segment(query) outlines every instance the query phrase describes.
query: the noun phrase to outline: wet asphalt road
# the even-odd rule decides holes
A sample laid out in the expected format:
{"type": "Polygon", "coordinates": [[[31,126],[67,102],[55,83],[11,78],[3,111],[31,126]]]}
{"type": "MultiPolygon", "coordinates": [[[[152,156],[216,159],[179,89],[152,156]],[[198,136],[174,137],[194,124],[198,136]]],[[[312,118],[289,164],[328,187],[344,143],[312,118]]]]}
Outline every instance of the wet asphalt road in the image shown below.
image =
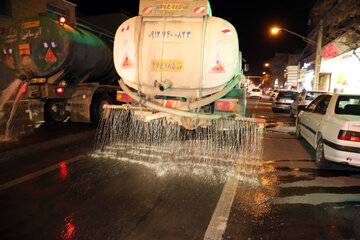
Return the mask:
{"type": "MultiPolygon", "coordinates": [[[[170,158],[160,164],[150,164],[142,159],[148,152],[145,146],[140,149],[135,158],[118,158],[111,155],[97,153],[94,148],[94,137],[97,129],[86,124],[49,124],[38,126],[20,119],[19,125],[26,124],[19,140],[1,145],[0,166],[0,239],[270,239],[355,239],[356,218],[360,211],[360,171],[356,168],[333,165],[332,170],[318,170],[313,162],[314,152],[307,143],[295,139],[293,121],[286,113],[272,113],[270,102],[266,100],[249,100],[247,115],[266,118],[269,123],[263,138],[263,151],[261,164],[241,163],[235,178],[232,174],[231,166],[219,164],[219,160],[201,163],[206,172],[187,164],[197,158],[185,151],[179,158],[171,171],[166,171],[170,158]]],[[[127,152],[132,146],[120,146],[116,148],[127,152]]]]}

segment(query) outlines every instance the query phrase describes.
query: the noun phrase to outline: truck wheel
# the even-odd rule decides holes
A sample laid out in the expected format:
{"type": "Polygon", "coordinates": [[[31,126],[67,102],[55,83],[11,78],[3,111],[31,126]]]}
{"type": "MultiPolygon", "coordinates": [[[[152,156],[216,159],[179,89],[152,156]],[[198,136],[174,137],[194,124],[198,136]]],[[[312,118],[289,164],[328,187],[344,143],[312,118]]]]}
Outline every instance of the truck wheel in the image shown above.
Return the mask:
{"type": "Polygon", "coordinates": [[[57,99],[53,99],[55,100],[51,100],[47,105],[48,106],[47,108],[49,115],[52,121],[61,122],[67,119],[70,115],[70,113],[69,112],[65,110],[66,102],[65,100],[57,99]]]}
{"type": "Polygon", "coordinates": [[[98,96],[93,103],[91,107],[91,119],[94,124],[98,124],[101,119],[102,114],[104,110],[103,111],[103,106],[107,104],[111,104],[113,103],[113,99],[108,95],[107,94],[103,94],[103,95],[98,96]]]}
{"type": "Polygon", "coordinates": [[[318,141],[316,148],[316,150],[315,163],[318,168],[323,169],[329,168],[330,165],[328,161],[325,159],[324,154],[324,142],[322,138],[321,137],[318,141]]]}

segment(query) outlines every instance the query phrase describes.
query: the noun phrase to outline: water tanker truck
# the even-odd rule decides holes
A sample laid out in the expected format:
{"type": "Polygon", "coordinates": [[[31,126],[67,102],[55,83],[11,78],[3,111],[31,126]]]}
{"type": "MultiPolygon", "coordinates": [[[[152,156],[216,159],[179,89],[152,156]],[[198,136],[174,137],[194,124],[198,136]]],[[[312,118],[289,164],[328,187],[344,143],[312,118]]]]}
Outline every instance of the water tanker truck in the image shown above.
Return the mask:
{"type": "Polygon", "coordinates": [[[15,71],[22,80],[29,81],[27,92],[30,118],[34,121],[42,121],[46,120],[63,121],[69,118],[74,122],[98,122],[101,116],[104,104],[114,103],[116,91],[120,89],[117,83],[119,78],[114,67],[112,50],[113,40],[112,36],[87,28],[73,27],[61,22],[56,17],[47,14],[38,17],[22,20],[6,29],[2,35],[0,43],[2,51],[1,57],[4,64],[15,71]]]}
{"type": "MultiPolygon", "coordinates": [[[[130,99],[152,110],[152,113],[147,115],[141,111],[145,121],[161,117],[171,117],[187,128],[195,128],[209,120],[224,118],[236,113],[238,117],[244,117],[246,101],[245,96],[245,90],[240,87],[245,81],[241,66],[241,54],[239,50],[238,37],[236,30],[230,23],[220,18],[213,17],[209,2],[205,0],[181,0],[175,1],[141,0],[139,6],[139,16],[131,18],[121,24],[116,33],[114,44],[114,61],[116,70],[121,77],[119,84],[124,92],[118,92],[118,101],[130,99]]],[[[112,109],[118,106],[107,106],[112,109]]]]}

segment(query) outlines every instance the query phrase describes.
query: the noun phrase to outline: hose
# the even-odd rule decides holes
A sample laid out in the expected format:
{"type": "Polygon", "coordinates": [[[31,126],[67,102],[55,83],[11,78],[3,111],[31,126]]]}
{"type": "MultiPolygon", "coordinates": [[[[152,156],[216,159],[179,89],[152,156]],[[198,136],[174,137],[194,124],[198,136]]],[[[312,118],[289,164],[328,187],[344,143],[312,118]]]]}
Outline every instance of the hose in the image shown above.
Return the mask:
{"type": "MultiPolygon", "coordinates": [[[[178,109],[166,108],[151,102],[139,96],[128,88],[121,78],[120,78],[118,82],[123,91],[134,100],[145,106],[161,112],[164,112],[169,114],[173,114],[178,116],[195,118],[204,119],[209,119],[216,120],[221,118],[224,116],[217,114],[204,114],[192,112],[183,111],[187,109],[186,105],[183,110],[182,108],[178,109]]],[[[225,95],[239,83],[240,79],[240,75],[237,75],[228,86],[219,92],[215,94],[192,103],[189,105],[190,109],[195,109],[209,104],[221,98],[225,95]]]]}

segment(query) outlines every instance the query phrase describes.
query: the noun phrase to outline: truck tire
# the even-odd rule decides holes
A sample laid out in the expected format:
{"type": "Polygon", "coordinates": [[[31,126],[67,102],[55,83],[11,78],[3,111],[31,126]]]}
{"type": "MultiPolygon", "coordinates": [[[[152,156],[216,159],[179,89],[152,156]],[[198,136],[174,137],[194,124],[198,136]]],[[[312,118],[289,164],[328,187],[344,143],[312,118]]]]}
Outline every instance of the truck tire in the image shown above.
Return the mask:
{"type": "Polygon", "coordinates": [[[69,112],[65,110],[66,102],[65,100],[59,99],[53,99],[46,104],[47,111],[50,118],[50,120],[57,122],[61,122],[67,119],[70,115],[70,113],[69,112]]]}
{"type": "Polygon", "coordinates": [[[102,94],[97,97],[91,106],[91,120],[94,124],[98,124],[100,121],[102,116],[103,110],[103,106],[107,104],[111,104],[113,103],[113,99],[107,94],[102,94]]]}

